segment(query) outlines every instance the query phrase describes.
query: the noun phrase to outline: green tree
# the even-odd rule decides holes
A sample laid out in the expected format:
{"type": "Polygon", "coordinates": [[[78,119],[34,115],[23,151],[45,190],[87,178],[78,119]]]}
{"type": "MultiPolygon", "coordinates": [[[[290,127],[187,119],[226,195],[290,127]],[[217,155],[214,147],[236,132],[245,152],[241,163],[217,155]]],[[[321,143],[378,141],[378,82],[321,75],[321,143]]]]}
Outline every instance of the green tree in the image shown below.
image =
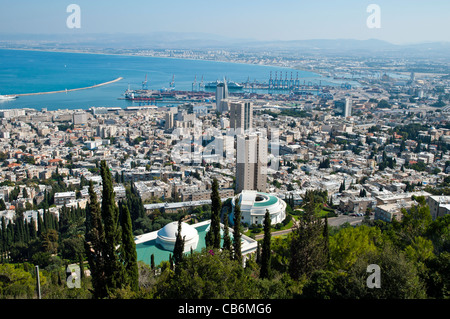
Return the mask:
{"type": "Polygon", "coordinates": [[[450,215],[446,215],[438,217],[433,221],[429,225],[426,232],[425,237],[430,239],[433,243],[434,248],[437,255],[439,255],[441,252],[450,251],[450,215]]]}
{"type": "Polygon", "coordinates": [[[435,258],[431,258],[426,261],[427,273],[425,279],[427,290],[427,294],[429,298],[435,298],[446,299],[450,298],[450,252],[442,252],[435,258]]]}
{"type": "Polygon", "coordinates": [[[412,262],[408,260],[403,252],[397,249],[392,245],[387,243],[378,251],[370,252],[358,259],[354,266],[350,268],[345,286],[346,298],[377,299],[418,299],[427,297],[424,283],[420,278],[416,268],[412,262]],[[367,289],[367,266],[374,263],[380,267],[381,289],[367,289]]]}
{"type": "Polygon", "coordinates": [[[211,246],[214,248],[219,249],[221,240],[220,229],[220,220],[221,204],[221,200],[219,192],[219,187],[217,179],[214,178],[212,183],[211,202],[211,222],[209,231],[211,234],[207,237],[209,242],[208,241],[207,246],[211,246]]]}
{"type": "Polygon", "coordinates": [[[238,196],[235,200],[234,214],[233,219],[233,256],[234,260],[237,260],[242,266],[241,238],[240,228],[241,224],[241,213],[239,201],[238,196]]]}
{"type": "MultiPolygon", "coordinates": [[[[30,272],[24,270],[23,267],[16,267],[11,264],[0,264],[0,298],[32,298],[34,294],[35,282],[30,272]]],[[[46,283],[46,279],[40,271],[41,284],[46,283]]]]}
{"type": "Polygon", "coordinates": [[[182,219],[181,217],[178,221],[178,226],[177,230],[176,239],[173,252],[173,258],[175,265],[179,265],[182,261],[183,260],[184,248],[185,240],[184,235],[182,238],[182,219]]]}
{"type": "Polygon", "coordinates": [[[264,235],[261,254],[261,263],[260,278],[271,278],[272,273],[271,266],[271,220],[269,211],[266,209],[264,221],[264,235]]]}
{"type": "Polygon", "coordinates": [[[406,256],[412,261],[418,264],[424,264],[428,259],[435,257],[433,252],[434,248],[431,240],[418,236],[413,239],[411,244],[406,247],[404,251],[406,256]]]}
{"type": "Polygon", "coordinates": [[[316,204],[313,191],[306,194],[306,204],[304,210],[305,211],[294,228],[292,233],[291,252],[289,267],[289,272],[292,278],[297,280],[302,276],[310,277],[315,270],[322,269],[326,264],[326,257],[324,253],[323,224],[322,220],[317,217],[316,204]]]}
{"type": "Polygon", "coordinates": [[[105,298],[107,295],[107,283],[105,266],[106,260],[103,252],[105,244],[105,235],[102,222],[100,205],[97,199],[97,196],[94,190],[92,179],[89,185],[89,195],[90,199],[87,207],[86,218],[85,250],[87,257],[91,274],[93,290],[93,298],[105,298]]]}
{"type": "Polygon", "coordinates": [[[330,245],[329,249],[330,255],[330,263],[332,268],[336,270],[349,270],[359,258],[369,252],[376,252],[377,248],[376,243],[381,240],[381,230],[375,227],[369,227],[364,225],[353,228],[354,227],[343,228],[336,234],[330,238],[330,245]]]}
{"type": "Polygon", "coordinates": [[[223,217],[224,221],[224,228],[223,243],[222,248],[231,252],[232,243],[231,240],[229,233],[229,225],[228,216],[227,212],[225,212],[223,217]]]}
{"type": "Polygon", "coordinates": [[[137,260],[137,254],[136,247],[134,239],[131,220],[130,213],[128,209],[127,205],[121,205],[121,223],[122,231],[121,258],[125,268],[127,284],[130,286],[131,290],[135,292],[139,290],[139,278],[137,260]]]}
{"type": "Polygon", "coordinates": [[[254,298],[256,294],[256,289],[254,283],[254,279],[246,274],[245,270],[238,261],[229,259],[229,251],[211,250],[204,249],[202,252],[193,252],[192,254],[186,255],[181,264],[177,265],[178,271],[173,272],[169,269],[164,270],[158,279],[156,286],[155,298],[172,299],[222,299],[231,298],[236,299],[254,298]]]}
{"type": "Polygon", "coordinates": [[[428,229],[432,222],[432,217],[428,205],[423,206],[421,205],[413,205],[409,210],[403,209],[402,210],[403,217],[398,230],[395,234],[396,238],[393,240],[403,248],[408,245],[411,244],[415,237],[421,236],[425,236],[428,229]]]}
{"type": "Polygon", "coordinates": [[[104,226],[105,240],[104,252],[105,260],[105,273],[107,281],[107,290],[112,292],[113,290],[122,288],[124,283],[124,270],[123,265],[120,261],[119,256],[119,252],[117,248],[120,245],[121,237],[119,221],[119,210],[115,202],[115,192],[114,194],[112,179],[110,170],[105,160],[101,160],[100,167],[103,187],[102,196],[101,214],[104,226]]]}

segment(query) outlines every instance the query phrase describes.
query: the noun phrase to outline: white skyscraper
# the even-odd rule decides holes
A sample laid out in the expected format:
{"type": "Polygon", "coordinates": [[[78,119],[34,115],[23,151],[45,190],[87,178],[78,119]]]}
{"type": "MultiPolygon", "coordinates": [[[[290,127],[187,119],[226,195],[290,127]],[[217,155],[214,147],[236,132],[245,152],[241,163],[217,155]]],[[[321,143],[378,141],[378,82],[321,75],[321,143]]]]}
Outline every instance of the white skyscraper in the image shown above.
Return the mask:
{"type": "Polygon", "coordinates": [[[250,133],[252,134],[240,135],[237,136],[236,178],[236,190],[239,194],[243,190],[255,190],[263,192],[266,192],[267,174],[267,162],[268,142],[267,138],[260,133],[250,133]]]}
{"type": "Polygon", "coordinates": [[[216,89],[216,110],[221,113],[225,110],[223,109],[221,101],[228,98],[228,88],[225,79],[223,83],[218,83],[216,89]]]}
{"type": "Polygon", "coordinates": [[[352,100],[350,98],[346,98],[345,101],[344,113],[344,117],[350,117],[352,113],[352,100]]]}

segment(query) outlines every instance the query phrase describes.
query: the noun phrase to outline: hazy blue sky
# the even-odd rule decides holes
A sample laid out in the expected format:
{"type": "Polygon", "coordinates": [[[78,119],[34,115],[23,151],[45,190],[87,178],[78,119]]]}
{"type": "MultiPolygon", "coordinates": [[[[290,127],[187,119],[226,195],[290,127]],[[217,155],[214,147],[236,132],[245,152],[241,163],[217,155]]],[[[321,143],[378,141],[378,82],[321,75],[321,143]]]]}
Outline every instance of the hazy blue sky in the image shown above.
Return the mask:
{"type": "Polygon", "coordinates": [[[396,43],[410,43],[432,41],[450,41],[450,0],[444,0],[322,0],[318,1],[288,0],[207,0],[171,0],[167,1],[139,0],[120,1],[113,0],[0,0],[0,33],[143,33],[163,31],[178,32],[197,32],[210,33],[235,38],[248,38],[262,40],[334,39],[339,38],[367,39],[374,38],[396,43]],[[70,3],[78,4],[81,9],[81,29],[68,29],[65,24],[69,13],[65,10],[70,3]],[[365,23],[369,15],[366,11],[367,6],[372,3],[381,6],[381,29],[369,29],[365,23]]]}

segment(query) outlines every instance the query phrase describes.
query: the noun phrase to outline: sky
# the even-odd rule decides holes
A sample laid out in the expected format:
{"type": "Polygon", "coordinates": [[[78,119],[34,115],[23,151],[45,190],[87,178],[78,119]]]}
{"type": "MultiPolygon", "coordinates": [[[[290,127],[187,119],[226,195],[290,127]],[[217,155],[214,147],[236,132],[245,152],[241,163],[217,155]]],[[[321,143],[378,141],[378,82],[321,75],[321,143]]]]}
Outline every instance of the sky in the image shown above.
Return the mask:
{"type": "Polygon", "coordinates": [[[450,42],[450,0],[322,0],[318,1],[288,0],[168,0],[161,1],[149,0],[130,0],[126,1],[110,0],[0,0],[0,33],[52,34],[78,33],[82,34],[97,33],[125,33],[142,34],[156,32],[201,32],[231,38],[262,40],[348,39],[380,39],[396,44],[402,44],[441,41],[450,42]],[[66,10],[70,4],[77,4],[80,9],[80,28],[68,29],[66,21],[70,14],[66,10]],[[366,12],[369,4],[377,4],[380,10],[380,28],[368,28],[367,21],[372,12],[366,12]]]}

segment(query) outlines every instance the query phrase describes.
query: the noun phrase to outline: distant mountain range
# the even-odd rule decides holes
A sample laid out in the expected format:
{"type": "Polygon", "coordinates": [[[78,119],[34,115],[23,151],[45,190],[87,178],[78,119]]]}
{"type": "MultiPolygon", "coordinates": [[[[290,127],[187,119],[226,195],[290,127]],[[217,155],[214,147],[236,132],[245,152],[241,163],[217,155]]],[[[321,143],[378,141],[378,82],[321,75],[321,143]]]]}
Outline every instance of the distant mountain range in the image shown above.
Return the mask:
{"type": "Polygon", "coordinates": [[[430,56],[431,55],[444,56],[448,57],[450,52],[450,42],[436,42],[396,45],[383,40],[371,39],[366,40],[344,39],[322,39],[279,41],[263,41],[251,39],[237,39],[205,33],[156,32],[147,34],[85,34],[79,33],[39,35],[27,34],[0,34],[0,47],[16,47],[20,46],[31,48],[36,47],[58,49],[155,49],[190,49],[194,50],[215,49],[226,49],[259,51],[263,50],[276,51],[300,51],[304,53],[331,53],[335,54],[344,53],[348,54],[375,53],[392,53],[430,56]]]}

